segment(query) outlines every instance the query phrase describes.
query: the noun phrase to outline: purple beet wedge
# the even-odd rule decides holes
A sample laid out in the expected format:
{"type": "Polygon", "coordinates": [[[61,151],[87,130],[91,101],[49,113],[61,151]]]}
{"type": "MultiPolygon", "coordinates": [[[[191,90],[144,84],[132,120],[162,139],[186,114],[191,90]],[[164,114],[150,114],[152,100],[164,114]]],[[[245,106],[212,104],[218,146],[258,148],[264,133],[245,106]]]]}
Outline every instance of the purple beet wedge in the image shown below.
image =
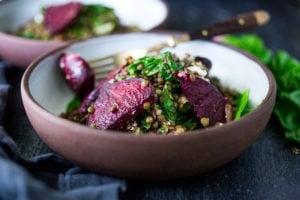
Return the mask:
{"type": "Polygon", "coordinates": [[[123,68],[121,67],[118,68],[112,71],[108,74],[106,78],[99,81],[98,82],[93,90],[85,97],[84,98],[78,111],[79,111],[80,114],[86,114],[88,111],[88,109],[92,103],[96,100],[99,94],[99,91],[102,86],[106,82],[112,80],[117,74],[122,72],[123,68]]]}
{"type": "Polygon", "coordinates": [[[226,101],[223,96],[216,87],[206,80],[191,75],[185,72],[181,72],[173,74],[178,78],[179,82],[180,80],[180,85],[184,94],[192,106],[194,110],[199,118],[203,126],[214,126],[217,122],[224,123],[225,121],[225,109],[226,101]]]}
{"type": "Polygon", "coordinates": [[[59,64],[59,65],[62,71],[62,73],[67,82],[72,89],[77,95],[78,97],[83,98],[89,93],[93,90],[95,77],[88,63],[81,57],[77,54],[73,53],[65,53],[60,57],[59,64]]]}
{"type": "Polygon", "coordinates": [[[78,2],[71,2],[63,5],[51,6],[47,7],[44,13],[44,25],[48,31],[52,34],[56,34],[60,32],[69,26],[76,19],[80,12],[82,8],[82,4],[78,2]]]}
{"type": "Polygon", "coordinates": [[[101,87],[99,91],[98,97],[94,103],[94,112],[90,114],[87,122],[89,126],[94,127],[100,129],[116,129],[121,130],[125,128],[128,121],[132,119],[143,111],[143,104],[147,102],[153,103],[156,99],[154,88],[149,82],[144,79],[140,78],[133,78],[111,83],[110,81],[105,82],[101,87]]]}

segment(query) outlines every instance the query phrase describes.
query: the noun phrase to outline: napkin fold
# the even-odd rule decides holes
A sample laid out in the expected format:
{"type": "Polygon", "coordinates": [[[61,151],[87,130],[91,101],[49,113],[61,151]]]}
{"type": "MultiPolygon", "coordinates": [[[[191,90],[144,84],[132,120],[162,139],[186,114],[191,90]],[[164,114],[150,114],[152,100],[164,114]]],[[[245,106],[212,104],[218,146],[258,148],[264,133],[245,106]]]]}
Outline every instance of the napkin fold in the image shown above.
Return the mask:
{"type": "Polygon", "coordinates": [[[54,153],[49,153],[40,155],[27,159],[22,157],[15,143],[3,127],[3,115],[5,111],[7,99],[10,87],[5,78],[5,68],[10,64],[0,61],[0,200],[30,200],[34,199],[53,200],[79,200],[83,199],[92,200],[97,200],[106,199],[110,200],[119,199],[120,192],[124,192],[126,189],[126,182],[125,180],[96,173],[85,170],[67,161],[60,156],[54,153]]]}

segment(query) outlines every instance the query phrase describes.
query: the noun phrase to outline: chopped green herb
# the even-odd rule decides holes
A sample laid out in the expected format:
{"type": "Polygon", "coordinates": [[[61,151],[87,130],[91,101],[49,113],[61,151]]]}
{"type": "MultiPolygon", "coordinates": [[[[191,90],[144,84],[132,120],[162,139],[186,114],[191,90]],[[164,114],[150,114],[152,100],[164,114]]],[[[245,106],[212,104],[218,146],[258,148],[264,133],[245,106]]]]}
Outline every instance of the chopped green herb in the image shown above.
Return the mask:
{"type": "Polygon", "coordinates": [[[162,91],[161,100],[161,105],[164,113],[167,119],[174,123],[176,122],[177,116],[177,110],[175,106],[174,105],[174,99],[171,92],[168,89],[165,85],[162,91]]]}

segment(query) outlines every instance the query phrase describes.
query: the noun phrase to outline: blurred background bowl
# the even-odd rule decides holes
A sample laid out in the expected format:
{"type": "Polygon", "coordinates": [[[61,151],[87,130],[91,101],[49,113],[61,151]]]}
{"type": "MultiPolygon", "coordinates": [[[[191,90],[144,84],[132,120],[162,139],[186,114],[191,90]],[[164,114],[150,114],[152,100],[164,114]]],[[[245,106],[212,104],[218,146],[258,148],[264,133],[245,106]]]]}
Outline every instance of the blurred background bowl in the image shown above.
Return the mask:
{"type": "Polygon", "coordinates": [[[57,65],[58,57],[64,52],[74,52],[78,53],[87,60],[103,57],[122,50],[146,47],[165,41],[169,38],[169,34],[151,33],[131,33],[100,37],[78,42],[66,47],[56,49],[35,60],[24,73],[21,85],[22,98],[25,110],[32,125],[41,139],[53,150],[70,161],[90,170],[126,178],[159,180],[180,178],[197,174],[208,171],[225,164],[243,153],[256,139],[265,127],[271,115],[275,100],[276,86],[273,76],[268,69],[255,59],[249,55],[236,49],[214,42],[198,40],[182,43],[175,48],[168,49],[178,55],[187,53],[206,57],[212,61],[213,65],[211,75],[218,77],[223,85],[241,91],[250,88],[250,100],[257,108],[239,120],[230,122],[222,126],[192,131],[182,135],[149,135],[137,136],[116,131],[98,130],[60,118],[58,115],[65,110],[67,104],[75,95],[66,84],[57,65]]]}
{"type": "MultiPolygon", "coordinates": [[[[35,1],[37,0],[29,0],[25,1],[19,0],[7,1],[1,2],[0,11],[0,58],[10,62],[19,67],[26,67],[36,58],[44,53],[57,47],[66,45],[68,42],[35,40],[18,37],[7,32],[15,32],[26,23],[39,13],[44,6],[68,3],[71,0],[55,0],[51,1],[43,0],[35,1]]],[[[137,26],[143,31],[148,31],[157,28],[163,24],[167,18],[168,14],[168,8],[164,1],[158,0],[146,0],[142,3],[138,0],[128,0],[124,1],[114,0],[83,0],[79,1],[85,4],[92,4],[99,3],[107,6],[113,8],[116,14],[119,18],[122,25],[129,26],[137,26]]]]}

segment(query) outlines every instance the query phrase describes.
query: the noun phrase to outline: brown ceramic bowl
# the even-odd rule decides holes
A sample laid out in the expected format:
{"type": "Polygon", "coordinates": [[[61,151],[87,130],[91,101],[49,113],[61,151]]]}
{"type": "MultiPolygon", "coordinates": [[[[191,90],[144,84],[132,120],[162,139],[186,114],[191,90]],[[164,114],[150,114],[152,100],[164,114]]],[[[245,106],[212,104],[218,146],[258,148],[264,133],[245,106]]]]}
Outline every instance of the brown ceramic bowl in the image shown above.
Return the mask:
{"type": "MultiPolygon", "coordinates": [[[[43,6],[53,4],[63,4],[72,0],[38,0],[40,1],[32,0],[28,0],[26,1],[7,1],[1,2],[0,9],[0,59],[4,59],[19,67],[27,67],[34,59],[48,51],[58,47],[63,46],[71,42],[49,41],[35,40],[18,37],[7,32],[15,32],[27,22],[32,19],[38,14],[43,6]]],[[[143,31],[148,31],[161,26],[166,19],[168,14],[167,4],[161,0],[147,0],[142,3],[138,0],[126,0],[126,3],[118,0],[77,0],[86,4],[101,3],[113,8],[120,19],[122,25],[136,25],[143,31]],[[155,15],[153,15],[153,10],[155,10],[155,15]]]]}
{"type": "Polygon", "coordinates": [[[185,53],[204,56],[210,59],[213,64],[211,74],[217,76],[223,84],[240,91],[250,88],[250,101],[257,106],[255,110],[236,121],[230,122],[222,126],[192,131],[182,135],[150,135],[136,136],[115,131],[103,130],[98,130],[74,123],[58,116],[65,108],[68,102],[73,98],[74,94],[64,82],[57,64],[58,56],[63,52],[76,52],[82,55],[86,60],[102,57],[126,49],[133,49],[152,45],[167,39],[169,35],[154,33],[132,33],[96,38],[76,43],[64,48],[59,48],[38,59],[30,65],[23,76],[21,88],[24,106],[29,119],[40,138],[53,150],[67,159],[85,168],[90,170],[120,177],[139,179],[150,179],[154,180],[171,179],[190,176],[208,171],[225,164],[240,155],[256,140],[267,124],[273,108],[276,94],[276,87],[274,79],[270,71],[258,61],[249,55],[218,43],[199,40],[183,43],[170,50],[180,55],[185,53]]]}

